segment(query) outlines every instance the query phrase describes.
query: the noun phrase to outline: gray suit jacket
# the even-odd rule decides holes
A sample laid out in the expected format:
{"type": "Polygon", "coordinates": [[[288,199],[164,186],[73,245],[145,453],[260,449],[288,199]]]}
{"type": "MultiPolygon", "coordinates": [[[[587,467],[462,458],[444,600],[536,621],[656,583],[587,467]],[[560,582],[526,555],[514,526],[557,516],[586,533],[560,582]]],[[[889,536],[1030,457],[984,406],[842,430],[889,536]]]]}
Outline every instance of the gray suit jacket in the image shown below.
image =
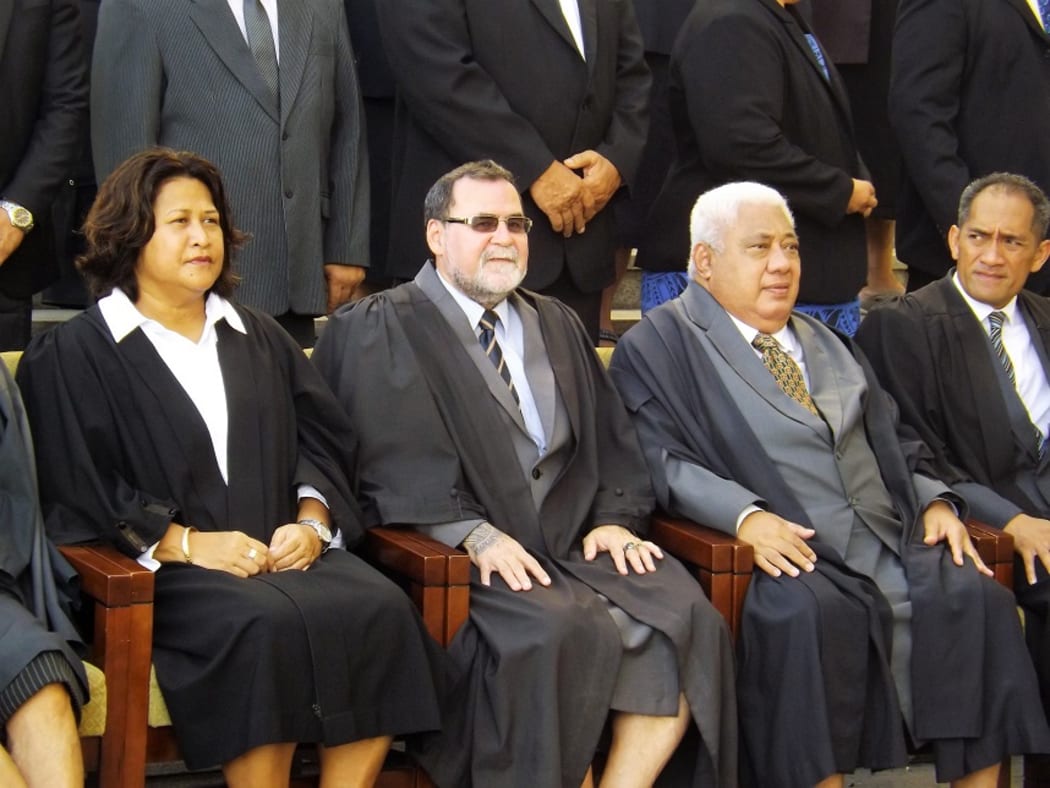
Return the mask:
{"type": "MultiPolygon", "coordinates": [[[[812,395],[825,419],[818,418],[785,394],[718,303],[699,286],[691,285],[676,304],[694,332],[698,348],[710,357],[735,406],[745,415],[756,435],[762,436],[763,447],[791,489],[807,491],[800,499],[820,538],[845,556],[855,515],[860,517],[889,549],[899,553],[901,536],[899,520],[879,472],[876,458],[869,446],[863,420],[863,402],[869,391],[865,376],[845,345],[833,334],[805,316],[793,315],[792,325],[803,347],[812,395]]],[[[660,501],[667,507],[733,534],[737,517],[748,504],[765,505],[759,496],[734,481],[723,478],[701,466],[667,455],[664,465],[671,500],[660,501]]],[[[936,498],[948,492],[946,485],[915,473],[912,478],[921,511],[936,498]]],[[[644,444],[646,428],[637,424],[644,444]]]]}
{"type": "Polygon", "coordinates": [[[91,116],[95,164],[100,180],[132,152],[157,144],[195,151],[221,168],[237,225],[254,236],[238,257],[237,268],[243,279],[237,297],[241,302],[271,313],[320,314],[327,305],[323,263],[368,264],[368,173],[359,93],[343,6],[338,0],[278,0],[280,107],[269,94],[226,0],[106,0],[101,9],[93,61],[91,116]]]}

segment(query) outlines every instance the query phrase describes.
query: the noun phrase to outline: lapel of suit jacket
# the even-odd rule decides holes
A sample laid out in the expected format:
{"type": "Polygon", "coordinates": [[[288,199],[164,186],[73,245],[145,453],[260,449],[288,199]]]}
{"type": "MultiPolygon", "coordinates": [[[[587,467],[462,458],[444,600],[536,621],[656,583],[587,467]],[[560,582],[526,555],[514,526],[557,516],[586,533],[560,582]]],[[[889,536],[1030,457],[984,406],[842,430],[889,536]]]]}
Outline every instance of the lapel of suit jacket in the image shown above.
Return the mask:
{"type": "Polygon", "coordinates": [[[6,43],[13,15],[13,0],[0,0],[0,61],[2,61],[6,47],[6,43]]]}
{"type": "Polygon", "coordinates": [[[280,106],[282,126],[287,119],[299,90],[305,69],[312,33],[313,17],[307,3],[297,0],[290,2],[279,0],[278,22],[280,46],[280,106]]]}
{"type": "Polygon", "coordinates": [[[536,311],[517,293],[512,293],[509,299],[513,304],[522,326],[524,345],[524,357],[523,361],[525,372],[548,444],[548,452],[555,448],[551,444],[554,437],[554,432],[557,390],[553,371],[543,338],[536,311]]]}
{"type": "Polygon", "coordinates": [[[1050,44],[1050,36],[1043,28],[1032,9],[1026,0],[1003,0],[1005,4],[1010,6],[1018,13],[1022,16],[1026,24],[1032,32],[1036,35],[1046,44],[1050,44]]]}
{"type": "MultiPolygon", "coordinates": [[[[201,34],[239,82],[249,91],[260,105],[275,121],[279,121],[279,109],[276,101],[267,87],[226,0],[193,0],[188,13],[201,34]]],[[[282,40],[282,68],[284,45],[282,40]]]]}
{"type": "MultiPolygon", "coordinates": [[[[530,0],[546,20],[574,51],[579,51],[558,0],[530,0]]],[[[585,52],[589,52],[587,48],[589,40],[594,39],[597,34],[597,27],[594,12],[593,0],[579,0],[582,24],[584,31],[585,52]],[[589,6],[591,12],[590,17],[592,28],[588,31],[587,15],[584,10],[589,6]]],[[[589,63],[594,59],[588,56],[587,61],[589,63]]]]}
{"type": "MultiPolygon", "coordinates": [[[[836,364],[829,358],[825,344],[808,321],[794,314],[789,321],[803,349],[804,357],[809,378],[811,395],[816,403],[827,425],[831,430],[833,443],[837,443],[842,434],[845,421],[847,403],[858,408],[860,399],[852,400],[846,393],[847,382],[841,378],[836,364]]],[[[860,415],[853,411],[850,416],[860,415]]]]}
{"type": "Polygon", "coordinates": [[[974,422],[979,425],[985,454],[985,467],[1005,467],[1015,450],[1013,422],[1002,394],[988,335],[951,280],[953,270],[933,285],[939,292],[943,300],[948,323],[944,343],[948,352],[934,362],[942,365],[941,378],[952,381],[958,380],[960,371],[969,385],[955,388],[954,393],[963,411],[954,417],[964,422],[974,422]]]}
{"type": "Polygon", "coordinates": [[[427,264],[421,270],[413,281],[433,303],[448,323],[481,375],[490,393],[523,432],[528,435],[527,429],[520,411],[507,385],[481,347],[474,327],[469,325],[467,317],[440,280],[434,266],[427,264]]]}
{"type": "Polygon", "coordinates": [[[772,407],[784,416],[819,432],[819,428],[812,422],[819,421],[800,404],[785,394],[753,348],[746,342],[738,329],[724,309],[702,286],[691,283],[681,297],[688,317],[705,332],[712,346],[729,368],[772,407]]]}
{"type": "MultiPolygon", "coordinates": [[[[839,112],[844,114],[847,120],[852,119],[848,96],[826,48],[824,52],[825,61],[828,71],[827,78],[806,37],[806,33],[811,33],[802,17],[794,7],[790,10],[782,6],[775,0],[759,0],[768,10],[774,14],[783,26],[787,35],[812,67],[831,96],[839,112]]],[[[848,125],[852,127],[851,121],[848,125]]]]}
{"type": "Polygon", "coordinates": [[[585,58],[589,75],[593,75],[597,56],[598,34],[597,7],[597,0],[578,0],[582,26],[585,58]]]}
{"type": "Polygon", "coordinates": [[[192,477],[206,509],[211,513],[215,523],[224,523],[227,516],[227,487],[221,476],[214,454],[207,427],[195,405],[140,327],[116,344],[117,351],[138,375],[143,384],[162,407],[158,407],[157,418],[168,421],[173,436],[182,453],[188,475],[192,477]]]}

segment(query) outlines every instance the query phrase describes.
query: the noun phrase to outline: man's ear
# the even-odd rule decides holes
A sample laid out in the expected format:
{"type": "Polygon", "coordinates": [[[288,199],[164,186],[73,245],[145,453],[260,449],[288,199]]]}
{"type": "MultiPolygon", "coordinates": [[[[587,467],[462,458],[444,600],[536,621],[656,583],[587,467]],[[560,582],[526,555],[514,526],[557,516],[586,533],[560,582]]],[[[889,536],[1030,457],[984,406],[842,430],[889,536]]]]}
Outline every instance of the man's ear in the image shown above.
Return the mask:
{"type": "Polygon", "coordinates": [[[426,238],[428,246],[431,252],[435,257],[444,254],[444,241],[445,225],[441,222],[435,219],[431,219],[427,221],[426,232],[426,238]]]}
{"type": "Polygon", "coordinates": [[[694,278],[699,284],[703,284],[710,279],[711,274],[712,254],[711,248],[705,243],[701,242],[694,245],[691,254],[691,259],[693,264],[694,278]]]}
{"type": "Polygon", "coordinates": [[[1037,255],[1030,270],[1031,273],[1038,271],[1042,268],[1050,254],[1050,240],[1045,239],[1040,242],[1037,248],[1037,255]]]}
{"type": "Polygon", "coordinates": [[[953,260],[958,261],[959,257],[959,240],[961,231],[959,227],[953,224],[948,231],[947,241],[953,260]]]}

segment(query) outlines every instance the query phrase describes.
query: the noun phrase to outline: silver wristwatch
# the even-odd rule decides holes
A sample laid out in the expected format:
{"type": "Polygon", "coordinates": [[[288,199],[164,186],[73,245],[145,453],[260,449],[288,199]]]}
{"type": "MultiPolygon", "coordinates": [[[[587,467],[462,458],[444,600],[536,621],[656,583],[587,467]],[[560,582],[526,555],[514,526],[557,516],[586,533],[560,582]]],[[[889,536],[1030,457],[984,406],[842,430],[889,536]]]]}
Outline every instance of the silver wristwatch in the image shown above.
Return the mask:
{"type": "Polygon", "coordinates": [[[0,200],[0,206],[7,214],[13,227],[20,229],[27,233],[33,229],[34,225],[33,215],[29,210],[18,204],[7,200],[0,200]]]}
{"type": "Polygon", "coordinates": [[[318,520],[310,518],[303,518],[296,521],[300,524],[306,525],[314,530],[317,534],[322,544],[322,552],[326,551],[330,546],[332,539],[332,534],[330,530],[325,524],[318,520]]]}

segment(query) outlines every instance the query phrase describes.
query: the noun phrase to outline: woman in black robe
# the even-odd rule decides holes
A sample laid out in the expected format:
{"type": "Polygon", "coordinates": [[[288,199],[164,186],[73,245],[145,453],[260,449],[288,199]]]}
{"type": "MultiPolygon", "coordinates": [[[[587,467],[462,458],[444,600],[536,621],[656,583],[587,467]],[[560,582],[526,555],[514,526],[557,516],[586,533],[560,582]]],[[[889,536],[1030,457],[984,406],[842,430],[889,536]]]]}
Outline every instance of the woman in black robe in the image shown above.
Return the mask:
{"type": "Polygon", "coordinates": [[[99,302],[76,319],[33,341],[18,370],[37,445],[42,499],[48,533],[59,543],[105,539],[144,564],[156,568],[153,659],[185,761],[191,770],[219,764],[232,786],[287,786],[296,742],[318,742],[323,785],[356,786],[374,783],[393,735],[433,729],[439,725],[434,679],[443,654],[433,646],[409,601],[401,591],[337,543],[352,546],[362,535],[357,505],[341,468],[354,468],[354,437],[328,389],[290,337],[270,317],[227,302],[235,280],[225,255],[242,240],[231,221],[218,170],[193,154],[154,149],[132,156],[105,181],[85,224],[87,251],[79,264],[99,302]]]}

